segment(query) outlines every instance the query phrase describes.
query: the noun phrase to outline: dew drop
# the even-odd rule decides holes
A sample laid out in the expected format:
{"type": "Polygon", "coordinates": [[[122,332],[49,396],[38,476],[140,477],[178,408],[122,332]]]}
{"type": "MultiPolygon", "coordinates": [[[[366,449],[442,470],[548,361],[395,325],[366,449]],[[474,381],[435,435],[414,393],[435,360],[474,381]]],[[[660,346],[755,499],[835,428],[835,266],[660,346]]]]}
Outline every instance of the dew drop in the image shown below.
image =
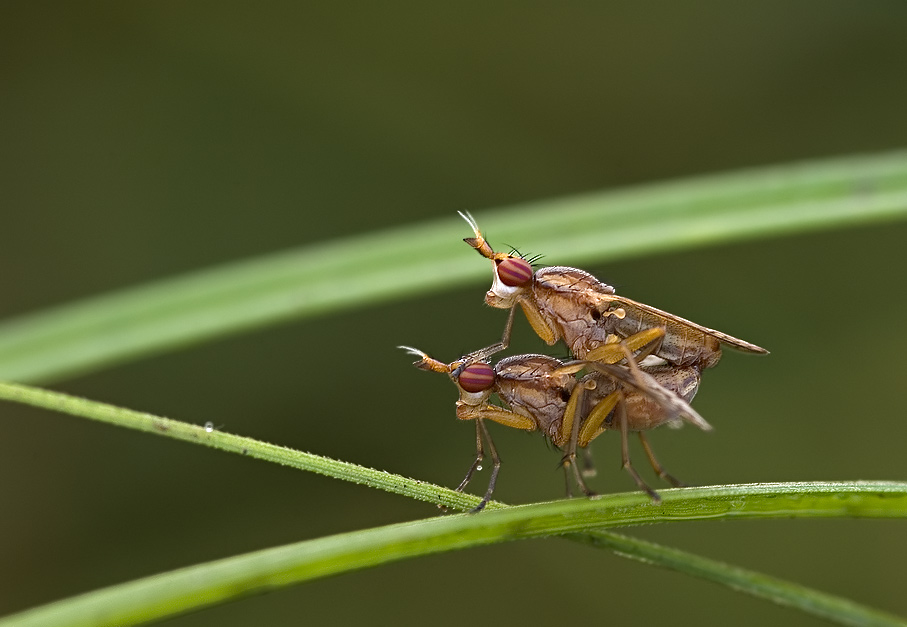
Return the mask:
{"type": "Polygon", "coordinates": [[[213,423],[209,421],[205,423],[204,428],[206,432],[210,433],[214,431],[214,427],[213,423]]]}
{"type": "Polygon", "coordinates": [[[477,471],[482,471],[483,469],[482,465],[478,465],[476,468],[477,471]]]}

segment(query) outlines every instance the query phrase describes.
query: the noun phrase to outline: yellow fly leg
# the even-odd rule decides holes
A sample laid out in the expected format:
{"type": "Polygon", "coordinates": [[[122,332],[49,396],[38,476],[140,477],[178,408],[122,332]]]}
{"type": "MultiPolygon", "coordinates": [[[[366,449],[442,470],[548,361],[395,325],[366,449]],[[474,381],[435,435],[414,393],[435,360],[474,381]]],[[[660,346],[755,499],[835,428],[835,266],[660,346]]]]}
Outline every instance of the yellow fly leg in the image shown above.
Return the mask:
{"type": "Polygon", "coordinates": [[[457,368],[453,371],[454,377],[460,371],[471,363],[478,361],[483,361],[500,352],[506,349],[509,345],[516,308],[514,307],[510,309],[504,332],[501,341],[484,348],[471,352],[466,356],[459,360],[457,368]]]}
{"type": "Polygon", "coordinates": [[[483,509],[488,503],[495,488],[501,464],[501,460],[494,445],[493,441],[482,419],[478,419],[476,423],[487,441],[492,460],[493,466],[486,492],[478,505],[470,511],[473,513],[477,513],[483,509]]]}
{"type": "Polygon", "coordinates": [[[488,487],[482,501],[470,512],[475,513],[481,511],[487,504],[494,490],[499,472],[501,461],[484,420],[491,420],[509,427],[531,431],[536,429],[536,423],[529,418],[508,410],[487,404],[476,407],[464,403],[461,401],[457,403],[457,418],[465,420],[472,419],[476,421],[476,457],[466,476],[456,490],[461,492],[467,485],[484,458],[483,438],[487,444],[493,465],[488,487]]]}
{"type": "Polygon", "coordinates": [[[476,455],[475,459],[461,483],[454,489],[457,491],[462,492],[468,484],[484,458],[484,447],[482,435],[481,422],[480,420],[476,420],[476,455]]]}
{"type": "MultiPolygon", "coordinates": [[[[538,308],[529,299],[519,299],[519,304],[535,333],[549,345],[555,344],[560,337],[544,318],[538,308]]],[[[508,348],[511,338],[516,306],[510,307],[507,321],[500,341],[485,348],[472,352],[463,361],[475,361],[487,359],[491,356],[508,348]]]]}
{"type": "Polygon", "coordinates": [[[541,312],[536,304],[528,299],[524,298],[518,301],[531,326],[538,336],[548,345],[554,345],[560,338],[558,333],[546,321],[541,312]]]}
{"type": "MultiPolygon", "coordinates": [[[[519,300],[519,304],[535,333],[550,346],[554,344],[561,338],[545,319],[534,303],[524,298],[519,300]]],[[[510,307],[507,321],[500,341],[482,349],[474,351],[461,360],[464,366],[471,362],[484,360],[509,347],[516,308],[516,305],[510,307]]]]}
{"type": "Polygon", "coordinates": [[[647,440],[642,432],[638,432],[638,436],[650,463],[657,475],[662,479],[670,483],[676,487],[684,487],[686,484],[680,481],[665,471],[654,455],[654,454],[647,440]]]}
{"type": "Polygon", "coordinates": [[[616,395],[613,393],[594,406],[582,424],[577,437],[577,446],[582,450],[583,462],[582,477],[591,478],[597,475],[593,457],[589,445],[593,439],[605,431],[601,426],[616,403],[616,395]]]}
{"type": "MultiPolygon", "coordinates": [[[[585,368],[608,376],[620,384],[636,392],[644,394],[660,406],[667,416],[677,416],[699,428],[707,431],[712,429],[711,425],[685,400],[662,385],[650,375],[639,368],[633,355],[627,350],[624,356],[627,360],[627,366],[617,365],[585,360],[570,362],[555,372],[560,373],[575,373],[585,368]]],[[[615,344],[620,348],[622,344],[615,344]]]]}
{"type": "Polygon", "coordinates": [[[485,455],[485,448],[483,442],[487,443],[488,451],[491,456],[493,465],[488,487],[482,501],[471,511],[474,513],[480,511],[487,505],[494,490],[499,472],[501,461],[484,420],[491,420],[509,427],[531,431],[537,429],[534,421],[522,415],[488,404],[477,406],[469,405],[459,400],[457,404],[456,414],[459,419],[466,420],[473,419],[476,423],[476,457],[463,480],[455,490],[463,491],[482,462],[485,455]]]}
{"type": "Polygon", "coordinates": [[[638,390],[646,393],[657,402],[666,410],[686,420],[703,430],[707,431],[712,429],[711,425],[681,397],[667,389],[641,370],[628,348],[621,342],[621,346],[625,353],[628,367],[635,381],[635,385],[638,390]]]}
{"type": "Polygon", "coordinates": [[[513,305],[509,307],[509,315],[501,340],[495,344],[470,354],[469,358],[483,359],[505,349],[509,346],[517,303],[523,311],[534,332],[548,345],[553,345],[562,337],[549,323],[542,314],[535,302],[528,298],[523,297],[516,300],[513,305]]]}
{"type": "Polygon", "coordinates": [[[606,418],[614,409],[620,399],[620,395],[618,391],[614,391],[608,395],[603,399],[591,410],[578,435],[578,447],[585,447],[594,439],[606,430],[602,426],[606,418]]]}
{"type": "Polygon", "coordinates": [[[615,411],[621,434],[621,446],[622,468],[627,471],[634,480],[638,487],[649,495],[655,503],[659,503],[662,498],[654,490],[645,483],[632,465],[629,454],[628,435],[628,418],[622,392],[618,391],[619,400],[615,411]]]}
{"type": "MultiPolygon", "coordinates": [[[[560,446],[566,445],[566,451],[562,461],[566,475],[568,466],[577,484],[586,496],[593,496],[596,494],[588,488],[578,467],[576,456],[577,444],[579,436],[581,419],[577,414],[578,408],[582,406],[582,397],[587,387],[583,385],[576,385],[571,394],[564,411],[563,419],[554,440],[555,445],[560,446]]],[[[568,495],[572,495],[569,478],[565,475],[568,495]]]]}
{"type": "Polygon", "coordinates": [[[476,455],[475,459],[464,478],[455,490],[461,493],[468,484],[476,471],[485,457],[485,453],[483,439],[488,445],[488,449],[491,456],[493,465],[488,487],[485,494],[479,504],[469,512],[476,513],[484,509],[490,499],[495,487],[500,468],[501,461],[487,428],[481,418],[476,418],[476,455]]]}
{"type": "Polygon", "coordinates": [[[630,351],[640,351],[635,358],[640,361],[646,356],[657,350],[665,334],[665,329],[656,327],[641,331],[626,338],[621,342],[605,344],[589,351],[584,360],[600,362],[607,364],[615,364],[626,358],[627,351],[621,345],[625,346],[630,351]]]}
{"type": "Polygon", "coordinates": [[[524,430],[531,431],[537,428],[536,422],[529,418],[520,414],[487,403],[479,406],[473,406],[459,401],[457,404],[456,414],[459,419],[464,420],[490,420],[508,427],[524,430]]]}

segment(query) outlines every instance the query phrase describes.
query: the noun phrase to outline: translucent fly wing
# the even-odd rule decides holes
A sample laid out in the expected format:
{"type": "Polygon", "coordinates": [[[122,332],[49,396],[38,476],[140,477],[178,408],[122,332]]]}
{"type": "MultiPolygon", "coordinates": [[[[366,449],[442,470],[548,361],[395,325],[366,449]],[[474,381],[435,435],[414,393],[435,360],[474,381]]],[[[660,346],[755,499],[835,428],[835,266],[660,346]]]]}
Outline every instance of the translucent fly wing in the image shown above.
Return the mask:
{"type": "Polygon", "coordinates": [[[565,365],[564,372],[575,371],[580,366],[584,366],[593,371],[604,374],[622,385],[647,396],[657,403],[668,415],[680,418],[706,431],[711,430],[712,426],[682,397],[662,385],[651,374],[639,369],[632,370],[625,366],[606,364],[600,362],[584,361],[575,361],[565,365]]]}
{"type": "Polygon", "coordinates": [[[716,339],[720,342],[741,351],[756,354],[769,354],[768,350],[730,335],[698,324],[681,317],[642,303],[617,295],[607,295],[604,300],[610,303],[615,303],[639,314],[646,314],[650,317],[663,320],[667,324],[671,323],[689,328],[716,339]]]}

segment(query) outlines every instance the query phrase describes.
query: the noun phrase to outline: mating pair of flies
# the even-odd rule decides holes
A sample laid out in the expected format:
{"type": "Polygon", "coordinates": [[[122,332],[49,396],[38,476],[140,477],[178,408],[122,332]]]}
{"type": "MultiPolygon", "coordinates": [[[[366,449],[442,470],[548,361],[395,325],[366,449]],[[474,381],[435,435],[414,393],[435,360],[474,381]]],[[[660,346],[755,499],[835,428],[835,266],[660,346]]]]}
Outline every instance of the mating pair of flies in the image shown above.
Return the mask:
{"type": "Polygon", "coordinates": [[[576,453],[608,429],[620,431],[622,464],[640,488],[657,502],[660,496],[643,481],[630,462],[627,434],[636,432],[656,475],[675,486],[684,485],[661,468],[643,432],[664,424],[679,426],[684,420],[706,431],[712,428],[689,404],[699,387],[702,370],[715,366],[720,359],[722,343],[748,353],[767,354],[761,347],[616,294],[614,289],[583,270],[560,266],[533,269],[530,261],[516,254],[497,253],[489,246],[471,215],[460,212],[476,236],[463,240],[493,263],[493,283],[484,300],[492,307],[510,310],[501,341],[448,364],[434,359],[416,348],[400,347],[421,358],[413,364],[420,369],[447,374],[460,391],[455,413],[459,419],[474,420],[476,427],[476,458],[457,490],[462,492],[484,459],[486,446],[494,464],[486,493],[474,512],[482,510],[492,495],[500,468],[500,459],[484,421],[489,420],[518,429],[540,432],[565,453],[561,462],[567,474],[567,490],[570,495],[570,473],[585,495],[593,495],[582,477],[593,474],[590,463],[582,473],[577,466],[576,453]],[[490,365],[489,358],[508,347],[516,306],[521,307],[534,331],[550,346],[563,339],[575,359],[567,362],[539,354],[516,355],[490,365]],[[496,394],[507,407],[491,404],[491,394],[496,394]]]}

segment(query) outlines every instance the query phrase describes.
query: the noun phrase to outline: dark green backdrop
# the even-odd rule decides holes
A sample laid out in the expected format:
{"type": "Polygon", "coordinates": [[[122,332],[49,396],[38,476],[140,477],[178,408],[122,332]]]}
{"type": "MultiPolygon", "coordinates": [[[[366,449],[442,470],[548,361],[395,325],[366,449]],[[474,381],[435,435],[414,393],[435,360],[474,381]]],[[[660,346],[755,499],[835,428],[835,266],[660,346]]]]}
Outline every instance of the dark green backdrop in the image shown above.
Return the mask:
{"type": "MultiPolygon", "coordinates": [[[[907,146],[907,6],[899,2],[807,2],[582,3],[269,3],[6,3],[0,13],[0,314],[4,317],[190,270],[358,232],[521,201],[735,168],[907,146]]],[[[717,431],[656,432],[651,439],[666,466],[691,483],[907,478],[904,382],[905,224],[661,255],[589,269],[627,295],[764,345],[774,352],[768,359],[731,354],[708,377],[695,404],[717,431]]],[[[431,506],[267,464],[19,406],[1,406],[0,613],[192,563],[327,534],[438,514],[431,506]]],[[[454,420],[451,384],[414,370],[395,345],[414,344],[448,360],[496,336],[505,314],[483,308],[484,281],[455,292],[280,326],[61,382],[55,388],[387,470],[455,486],[472,457],[473,430],[454,420]]],[[[401,624],[671,624],[804,625],[816,622],[721,588],[560,541],[537,541],[427,558],[322,581],[172,620],[173,626],[381,622],[401,624]]],[[[635,534],[845,595],[890,611],[906,614],[904,524],[893,521],[766,521],[672,525],[634,530],[635,534]]],[[[539,437],[494,429],[505,463],[496,496],[511,503],[551,499],[563,494],[557,459],[539,437]]],[[[620,467],[616,437],[597,446],[602,491],[632,488],[620,467]]],[[[514,351],[543,349],[520,320],[514,351]]],[[[481,263],[464,245],[463,263],[481,263]]]]}

